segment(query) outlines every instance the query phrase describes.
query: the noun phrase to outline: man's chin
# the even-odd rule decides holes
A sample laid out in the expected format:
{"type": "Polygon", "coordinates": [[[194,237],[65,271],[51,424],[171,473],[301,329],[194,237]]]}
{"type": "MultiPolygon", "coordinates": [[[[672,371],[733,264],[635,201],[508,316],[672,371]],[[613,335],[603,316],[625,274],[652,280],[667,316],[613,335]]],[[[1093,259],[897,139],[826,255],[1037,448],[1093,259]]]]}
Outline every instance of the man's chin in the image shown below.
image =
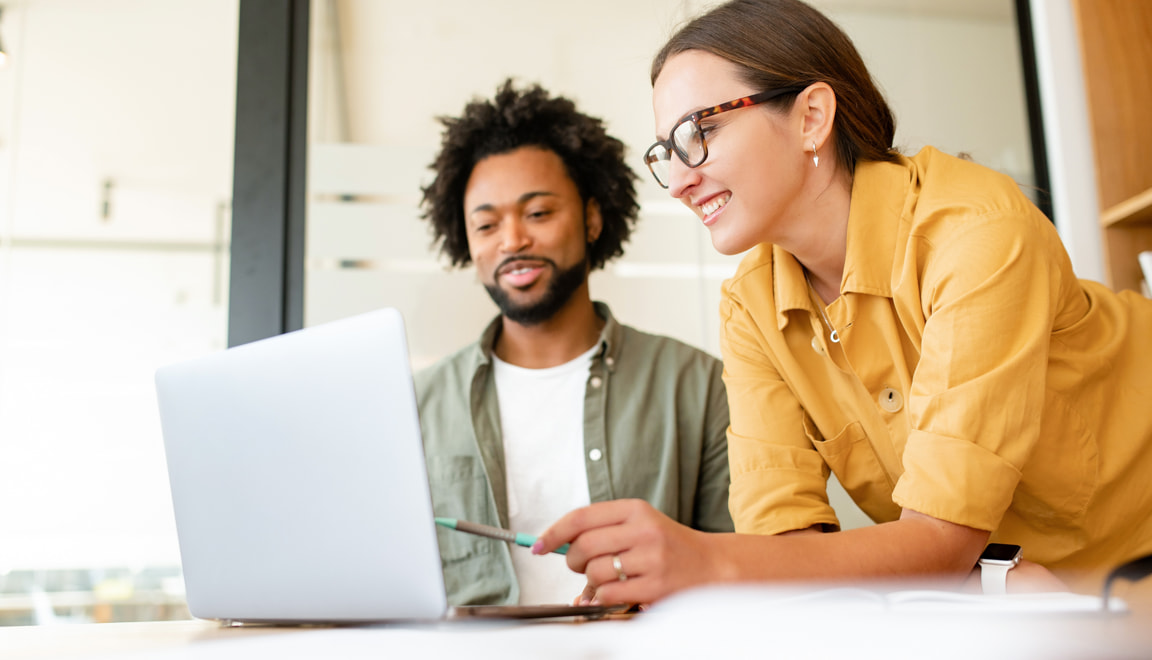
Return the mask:
{"type": "Polygon", "coordinates": [[[537,325],[546,321],[556,314],[556,310],[539,304],[530,304],[516,305],[507,304],[499,306],[502,316],[509,320],[521,325],[530,326],[537,325]]]}
{"type": "Polygon", "coordinates": [[[586,280],[587,264],[582,262],[571,268],[559,271],[556,276],[547,280],[537,280],[527,289],[507,289],[498,285],[484,285],[490,296],[506,319],[522,325],[536,325],[548,320],[560,311],[571,299],[573,295],[586,280]]]}
{"type": "Polygon", "coordinates": [[[502,311],[506,309],[514,309],[527,310],[535,307],[541,304],[547,296],[547,290],[543,288],[539,291],[533,291],[515,288],[500,288],[498,296],[492,296],[493,300],[502,311]]]}
{"type": "Polygon", "coordinates": [[[497,288],[486,286],[492,300],[505,318],[524,325],[532,325],[543,321],[544,311],[541,304],[542,299],[547,297],[543,294],[531,295],[519,289],[497,288]]]}

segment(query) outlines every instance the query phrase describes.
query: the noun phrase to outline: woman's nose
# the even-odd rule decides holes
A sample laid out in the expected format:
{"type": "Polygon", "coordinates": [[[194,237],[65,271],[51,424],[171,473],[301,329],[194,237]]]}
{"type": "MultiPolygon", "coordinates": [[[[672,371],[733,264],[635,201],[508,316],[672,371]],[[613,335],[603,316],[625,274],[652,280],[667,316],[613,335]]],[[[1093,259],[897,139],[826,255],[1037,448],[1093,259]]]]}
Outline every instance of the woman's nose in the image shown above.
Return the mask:
{"type": "Polygon", "coordinates": [[[690,188],[699,183],[700,179],[700,174],[697,169],[688,167],[680,158],[673,156],[669,165],[668,175],[669,179],[668,184],[668,190],[672,197],[680,199],[686,195],[690,188]]]}

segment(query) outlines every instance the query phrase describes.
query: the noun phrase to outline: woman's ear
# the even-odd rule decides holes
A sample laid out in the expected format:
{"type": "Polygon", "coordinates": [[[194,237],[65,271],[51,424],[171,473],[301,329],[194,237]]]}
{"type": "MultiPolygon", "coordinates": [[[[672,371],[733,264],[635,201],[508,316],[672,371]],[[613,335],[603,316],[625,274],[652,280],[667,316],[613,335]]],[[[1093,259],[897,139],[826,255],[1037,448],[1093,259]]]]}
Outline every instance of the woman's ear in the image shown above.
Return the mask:
{"type": "Polygon", "coordinates": [[[822,150],[827,142],[832,132],[836,110],[836,96],[830,85],[824,82],[818,82],[811,85],[801,92],[798,98],[798,104],[801,109],[801,134],[802,142],[804,150],[811,150],[814,143],[816,150],[822,150]]]}

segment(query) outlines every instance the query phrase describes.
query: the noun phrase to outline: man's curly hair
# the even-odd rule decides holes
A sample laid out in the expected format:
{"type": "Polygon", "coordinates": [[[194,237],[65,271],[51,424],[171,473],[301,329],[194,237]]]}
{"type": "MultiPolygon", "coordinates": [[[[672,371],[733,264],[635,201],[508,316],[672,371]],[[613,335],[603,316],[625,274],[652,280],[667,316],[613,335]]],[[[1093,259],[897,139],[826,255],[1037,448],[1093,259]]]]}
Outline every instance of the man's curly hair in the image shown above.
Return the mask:
{"type": "Polygon", "coordinates": [[[422,218],[430,221],[433,241],[455,266],[463,267],[471,262],[467,239],[464,208],[465,189],[475,165],[486,157],[507,153],[528,145],[550,150],[559,156],[585,204],[592,198],[598,203],[603,223],[602,233],[588,248],[588,261],[593,270],[600,268],[608,261],[623,254],[623,244],[627,241],[636,222],[639,209],[634,186],[636,176],[624,161],[624,143],[605,132],[601,120],[578,112],[573,102],[563,97],[552,97],[537,84],[518,91],[510,78],[501,83],[493,100],[473,99],[459,118],[439,117],[445,128],[439,153],[429,168],[437,174],[432,183],[423,189],[422,218]]]}

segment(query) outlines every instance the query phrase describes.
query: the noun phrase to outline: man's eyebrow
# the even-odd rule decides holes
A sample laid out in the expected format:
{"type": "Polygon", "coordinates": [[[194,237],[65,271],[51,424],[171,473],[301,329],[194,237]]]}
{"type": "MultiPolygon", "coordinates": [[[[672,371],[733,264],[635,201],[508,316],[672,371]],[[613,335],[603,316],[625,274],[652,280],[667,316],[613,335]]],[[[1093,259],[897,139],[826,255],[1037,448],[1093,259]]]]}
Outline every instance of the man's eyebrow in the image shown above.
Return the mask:
{"type": "MultiPolygon", "coordinates": [[[[559,194],[548,191],[530,191],[521,195],[517,200],[517,204],[523,204],[537,197],[548,196],[555,197],[559,194]]],[[[473,208],[469,213],[472,214],[479,212],[490,211],[495,211],[495,206],[490,203],[484,203],[473,208]]]]}
{"type": "Polygon", "coordinates": [[[518,203],[524,203],[534,198],[544,196],[550,196],[554,197],[558,196],[556,193],[548,191],[532,191],[525,193],[518,198],[518,203]]]}

